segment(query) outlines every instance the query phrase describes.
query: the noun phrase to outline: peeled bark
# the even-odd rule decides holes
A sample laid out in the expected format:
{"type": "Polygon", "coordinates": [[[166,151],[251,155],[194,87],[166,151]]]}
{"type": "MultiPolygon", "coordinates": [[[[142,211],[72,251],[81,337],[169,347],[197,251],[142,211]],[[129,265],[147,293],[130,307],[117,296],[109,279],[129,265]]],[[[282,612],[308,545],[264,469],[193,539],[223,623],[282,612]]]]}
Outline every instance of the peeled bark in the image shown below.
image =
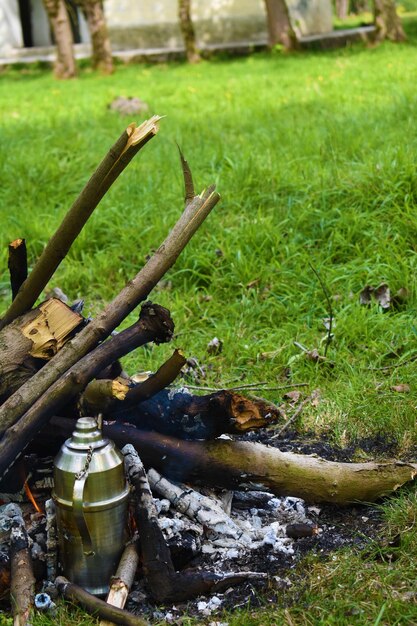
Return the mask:
{"type": "Polygon", "coordinates": [[[104,12],[102,0],[76,0],[78,5],[81,7],[86,19],[91,37],[92,49],[92,64],[94,69],[98,69],[105,74],[111,74],[114,69],[111,46],[104,12]]]}
{"type": "Polygon", "coordinates": [[[269,45],[271,48],[279,44],[283,46],[284,50],[289,51],[294,50],[298,48],[298,41],[291,23],[289,11],[285,0],[265,0],[267,16],[267,22],[269,38],[269,45]]]}
{"type": "Polygon", "coordinates": [[[190,63],[195,64],[200,62],[201,58],[197,48],[194,28],[191,17],[191,0],[178,0],[178,11],[180,26],[185,46],[187,61],[190,63]]]}
{"type": "Polygon", "coordinates": [[[72,332],[83,322],[83,318],[58,299],[49,299],[25,315],[18,318],[12,323],[0,331],[0,400],[5,400],[26,381],[32,377],[44,363],[53,357],[69,338],[72,332]]]}
{"type": "Polygon", "coordinates": [[[374,20],[376,28],[376,41],[381,41],[385,39],[395,42],[400,42],[405,41],[406,37],[401,22],[400,18],[397,13],[395,0],[374,0],[374,20]]]}
{"type": "Polygon", "coordinates": [[[76,67],[73,46],[73,37],[70,22],[64,0],[43,0],[44,5],[50,21],[57,49],[57,57],[54,69],[55,76],[60,79],[68,79],[76,76],[76,67]]]}

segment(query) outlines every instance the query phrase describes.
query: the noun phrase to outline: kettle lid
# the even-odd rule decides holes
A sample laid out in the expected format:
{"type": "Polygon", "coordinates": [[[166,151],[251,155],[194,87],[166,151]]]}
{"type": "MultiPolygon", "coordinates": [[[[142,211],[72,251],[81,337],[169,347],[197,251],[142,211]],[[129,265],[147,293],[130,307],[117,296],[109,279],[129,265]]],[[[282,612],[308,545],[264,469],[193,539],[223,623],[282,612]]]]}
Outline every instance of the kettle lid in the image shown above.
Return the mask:
{"type": "Polygon", "coordinates": [[[70,448],[78,450],[84,450],[90,448],[97,449],[109,443],[108,439],[104,438],[95,418],[91,417],[82,417],[77,420],[72,436],[65,444],[70,448]]]}

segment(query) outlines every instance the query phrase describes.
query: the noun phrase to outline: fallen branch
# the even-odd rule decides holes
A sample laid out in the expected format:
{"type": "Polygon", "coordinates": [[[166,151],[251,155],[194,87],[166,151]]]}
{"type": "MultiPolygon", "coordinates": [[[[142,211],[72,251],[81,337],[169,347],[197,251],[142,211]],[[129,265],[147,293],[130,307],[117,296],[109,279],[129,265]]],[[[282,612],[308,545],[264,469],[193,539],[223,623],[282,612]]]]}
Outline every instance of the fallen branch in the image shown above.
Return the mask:
{"type": "Polygon", "coordinates": [[[137,152],[157,133],[159,117],[155,116],[137,128],[135,124],[129,125],[109,151],[95,171],[66,215],[62,223],[48,243],[29,276],[22,286],[0,323],[0,330],[14,319],[32,308],[44,288],[67,253],[93,211],[112,184],[137,152]]]}
{"type": "MultiPolygon", "coordinates": [[[[158,472],[175,481],[188,482],[231,489],[235,489],[253,483],[262,485],[277,495],[288,495],[302,498],[309,502],[326,502],[344,504],[361,501],[371,502],[391,493],[404,484],[412,480],[417,473],[417,464],[398,461],[355,463],[340,463],[321,459],[313,456],[283,452],[278,449],[258,443],[218,440],[209,442],[199,441],[185,441],[152,432],[141,431],[127,424],[114,423],[103,425],[103,433],[121,447],[130,442],[139,452],[145,467],[154,467],[158,472]]],[[[44,445],[51,447],[53,440],[57,437],[57,443],[70,435],[73,429],[73,420],[55,417],[51,421],[51,428],[41,434],[44,445]]]]}
{"type": "Polygon", "coordinates": [[[181,252],[198,228],[220,199],[214,188],[210,188],[200,196],[196,196],[188,205],[172,230],[165,240],[134,279],[130,281],[112,302],[66,346],[47,364],[9,398],[0,408],[0,430],[5,428],[4,424],[16,423],[43,394],[70,368],[101,341],[105,339],[138,304],[145,299],[156,284],[174,263],[181,252]]]}
{"type": "Polygon", "coordinates": [[[81,605],[88,613],[97,617],[125,626],[149,626],[146,621],[122,609],[115,607],[92,595],[77,585],[70,582],[61,575],[55,579],[55,584],[60,594],[67,599],[81,605]]]}

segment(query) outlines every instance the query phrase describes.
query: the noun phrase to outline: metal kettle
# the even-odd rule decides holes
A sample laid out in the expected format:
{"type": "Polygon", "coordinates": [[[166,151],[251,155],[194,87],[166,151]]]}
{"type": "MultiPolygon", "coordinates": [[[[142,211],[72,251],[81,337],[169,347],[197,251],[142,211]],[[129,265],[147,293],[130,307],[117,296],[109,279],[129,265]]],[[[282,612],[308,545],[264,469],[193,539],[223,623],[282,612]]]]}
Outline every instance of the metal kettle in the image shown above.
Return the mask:
{"type": "Polygon", "coordinates": [[[55,502],[59,543],[60,562],[63,574],[70,580],[95,595],[105,594],[108,590],[110,578],[115,573],[126,539],[128,494],[129,490],[124,471],[123,457],[112,441],[103,437],[95,418],[83,417],[78,420],[71,438],[64,443],[54,462],[54,488],[52,496],[55,502]]]}

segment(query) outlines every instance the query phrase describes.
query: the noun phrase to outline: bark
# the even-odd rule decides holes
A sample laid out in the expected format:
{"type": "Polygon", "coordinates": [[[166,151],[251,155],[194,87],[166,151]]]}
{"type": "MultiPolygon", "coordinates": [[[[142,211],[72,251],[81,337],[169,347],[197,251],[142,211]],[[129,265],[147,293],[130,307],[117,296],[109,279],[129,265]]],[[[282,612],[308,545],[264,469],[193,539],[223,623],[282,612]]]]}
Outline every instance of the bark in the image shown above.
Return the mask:
{"type": "Polygon", "coordinates": [[[185,46],[187,61],[193,64],[200,62],[201,58],[197,48],[194,28],[191,17],[191,0],[178,0],[178,13],[181,30],[185,46]]]}
{"type": "MultiPolygon", "coordinates": [[[[136,544],[132,543],[127,545],[123,553],[118,567],[116,573],[111,582],[109,593],[106,599],[107,604],[120,608],[124,608],[129,592],[134,580],[139,560],[136,544]]],[[[110,622],[106,620],[102,620],[99,626],[113,626],[114,622],[110,622]]]]}
{"type": "Polygon", "coordinates": [[[92,49],[92,62],[93,68],[100,70],[103,74],[111,74],[114,69],[111,47],[103,6],[102,0],[76,0],[78,5],[81,7],[86,18],[91,37],[92,49]]]}
{"type": "Polygon", "coordinates": [[[29,548],[28,536],[22,519],[17,518],[13,523],[10,534],[11,570],[11,588],[10,586],[14,620],[14,626],[27,626],[34,599],[35,584],[35,580],[29,548]]]}
{"type": "Polygon", "coordinates": [[[128,392],[124,401],[115,401],[108,411],[103,410],[104,415],[107,419],[128,422],[142,430],[150,430],[184,439],[213,439],[224,433],[237,434],[272,424],[280,415],[278,411],[274,411],[269,404],[249,399],[239,394],[225,390],[202,396],[193,395],[185,389],[163,390],[147,400],[139,401],[137,405],[125,406],[135,394],[136,390],[140,390],[146,381],[128,392]]]}
{"type": "Polygon", "coordinates": [[[10,581],[11,577],[10,566],[10,555],[8,551],[2,550],[0,553],[0,601],[4,598],[9,595],[10,589],[10,581]]]}
{"type": "Polygon", "coordinates": [[[64,0],[43,0],[44,5],[50,21],[57,49],[57,57],[54,68],[55,76],[60,79],[68,79],[76,76],[76,67],[73,46],[73,37],[69,18],[64,0]]]}
{"type": "Polygon", "coordinates": [[[27,253],[25,239],[17,239],[9,244],[8,253],[8,267],[10,275],[10,280],[12,292],[12,300],[14,300],[21,286],[26,279],[28,270],[27,265],[27,253]]]}
{"type": "Polygon", "coordinates": [[[2,423],[6,429],[0,442],[0,474],[6,473],[9,468],[21,454],[33,437],[42,427],[54,413],[64,406],[80,392],[96,374],[102,370],[104,366],[134,349],[151,341],[160,342],[167,341],[172,337],[173,329],[173,323],[167,310],[160,306],[149,303],[145,303],[142,308],[141,314],[138,322],[101,345],[79,361],[69,370],[38,399],[18,422],[12,426],[7,418],[2,423]]]}
{"type": "Polygon", "coordinates": [[[199,595],[203,595],[215,591],[219,591],[252,578],[263,578],[251,572],[242,572],[230,574],[217,574],[210,572],[201,572],[193,571],[175,572],[170,552],[158,523],[157,514],[152,495],[143,465],[136,451],[132,445],[126,445],[122,451],[125,457],[126,470],[130,480],[135,489],[135,505],[134,512],[136,524],[140,533],[140,546],[144,573],[147,584],[155,600],[161,602],[185,601],[199,595]]]}
{"type": "Polygon", "coordinates": [[[294,50],[298,48],[298,43],[297,38],[291,23],[289,11],[287,5],[286,0],[265,0],[267,18],[267,22],[269,38],[269,45],[271,48],[279,44],[283,45],[284,50],[289,51],[294,50]]]}
{"type": "Polygon", "coordinates": [[[90,614],[103,619],[125,626],[148,626],[148,622],[122,609],[115,607],[92,595],[77,585],[70,582],[61,575],[55,579],[55,584],[58,590],[65,598],[82,606],[90,614]]]}
{"type": "Polygon", "coordinates": [[[0,400],[6,399],[36,372],[45,362],[53,357],[69,338],[74,330],[83,322],[83,318],[58,299],[50,299],[25,315],[18,318],[11,324],[0,331],[0,400]]]}
{"type": "Polygon", "coordinates": [[[376,28],[376,41],[381,41],[385,39],[395,42],[403,42],[406,38],[401,22],[401,20],[397,13],[395,0],[374,0],[374,20],[376,28]]]}
{"type": "Polygon", "coordinates": [[[69,210],[60,226],[48,243],[29,276],[3,318],[0,322],[0,329],[31,308],[63,259],[95,208],[116,179],[136,154],[159,130],[158,122],[160,118],[155,116],[138,127],[134,124],[129,125],[103,159],[69,210]]]}
{"type": "MultiPolygon", "coordinates": [[[[99,343],[106,338],[149,293],[173,264],[193,235],[217,203],[221,197],[210,187],[186,207],[182,215],[166,239],[134,279],[129,282],[113,301],[48,363],[6,401],[0,408],[0,429],[5,427],[3,425],[17,422],[32,406],[60,377],[99,343]]],[[[39,429],[36,425],[33,434],[39,429]]],[[[4,444],[0,441],[0,448],[4,444]]]]}

